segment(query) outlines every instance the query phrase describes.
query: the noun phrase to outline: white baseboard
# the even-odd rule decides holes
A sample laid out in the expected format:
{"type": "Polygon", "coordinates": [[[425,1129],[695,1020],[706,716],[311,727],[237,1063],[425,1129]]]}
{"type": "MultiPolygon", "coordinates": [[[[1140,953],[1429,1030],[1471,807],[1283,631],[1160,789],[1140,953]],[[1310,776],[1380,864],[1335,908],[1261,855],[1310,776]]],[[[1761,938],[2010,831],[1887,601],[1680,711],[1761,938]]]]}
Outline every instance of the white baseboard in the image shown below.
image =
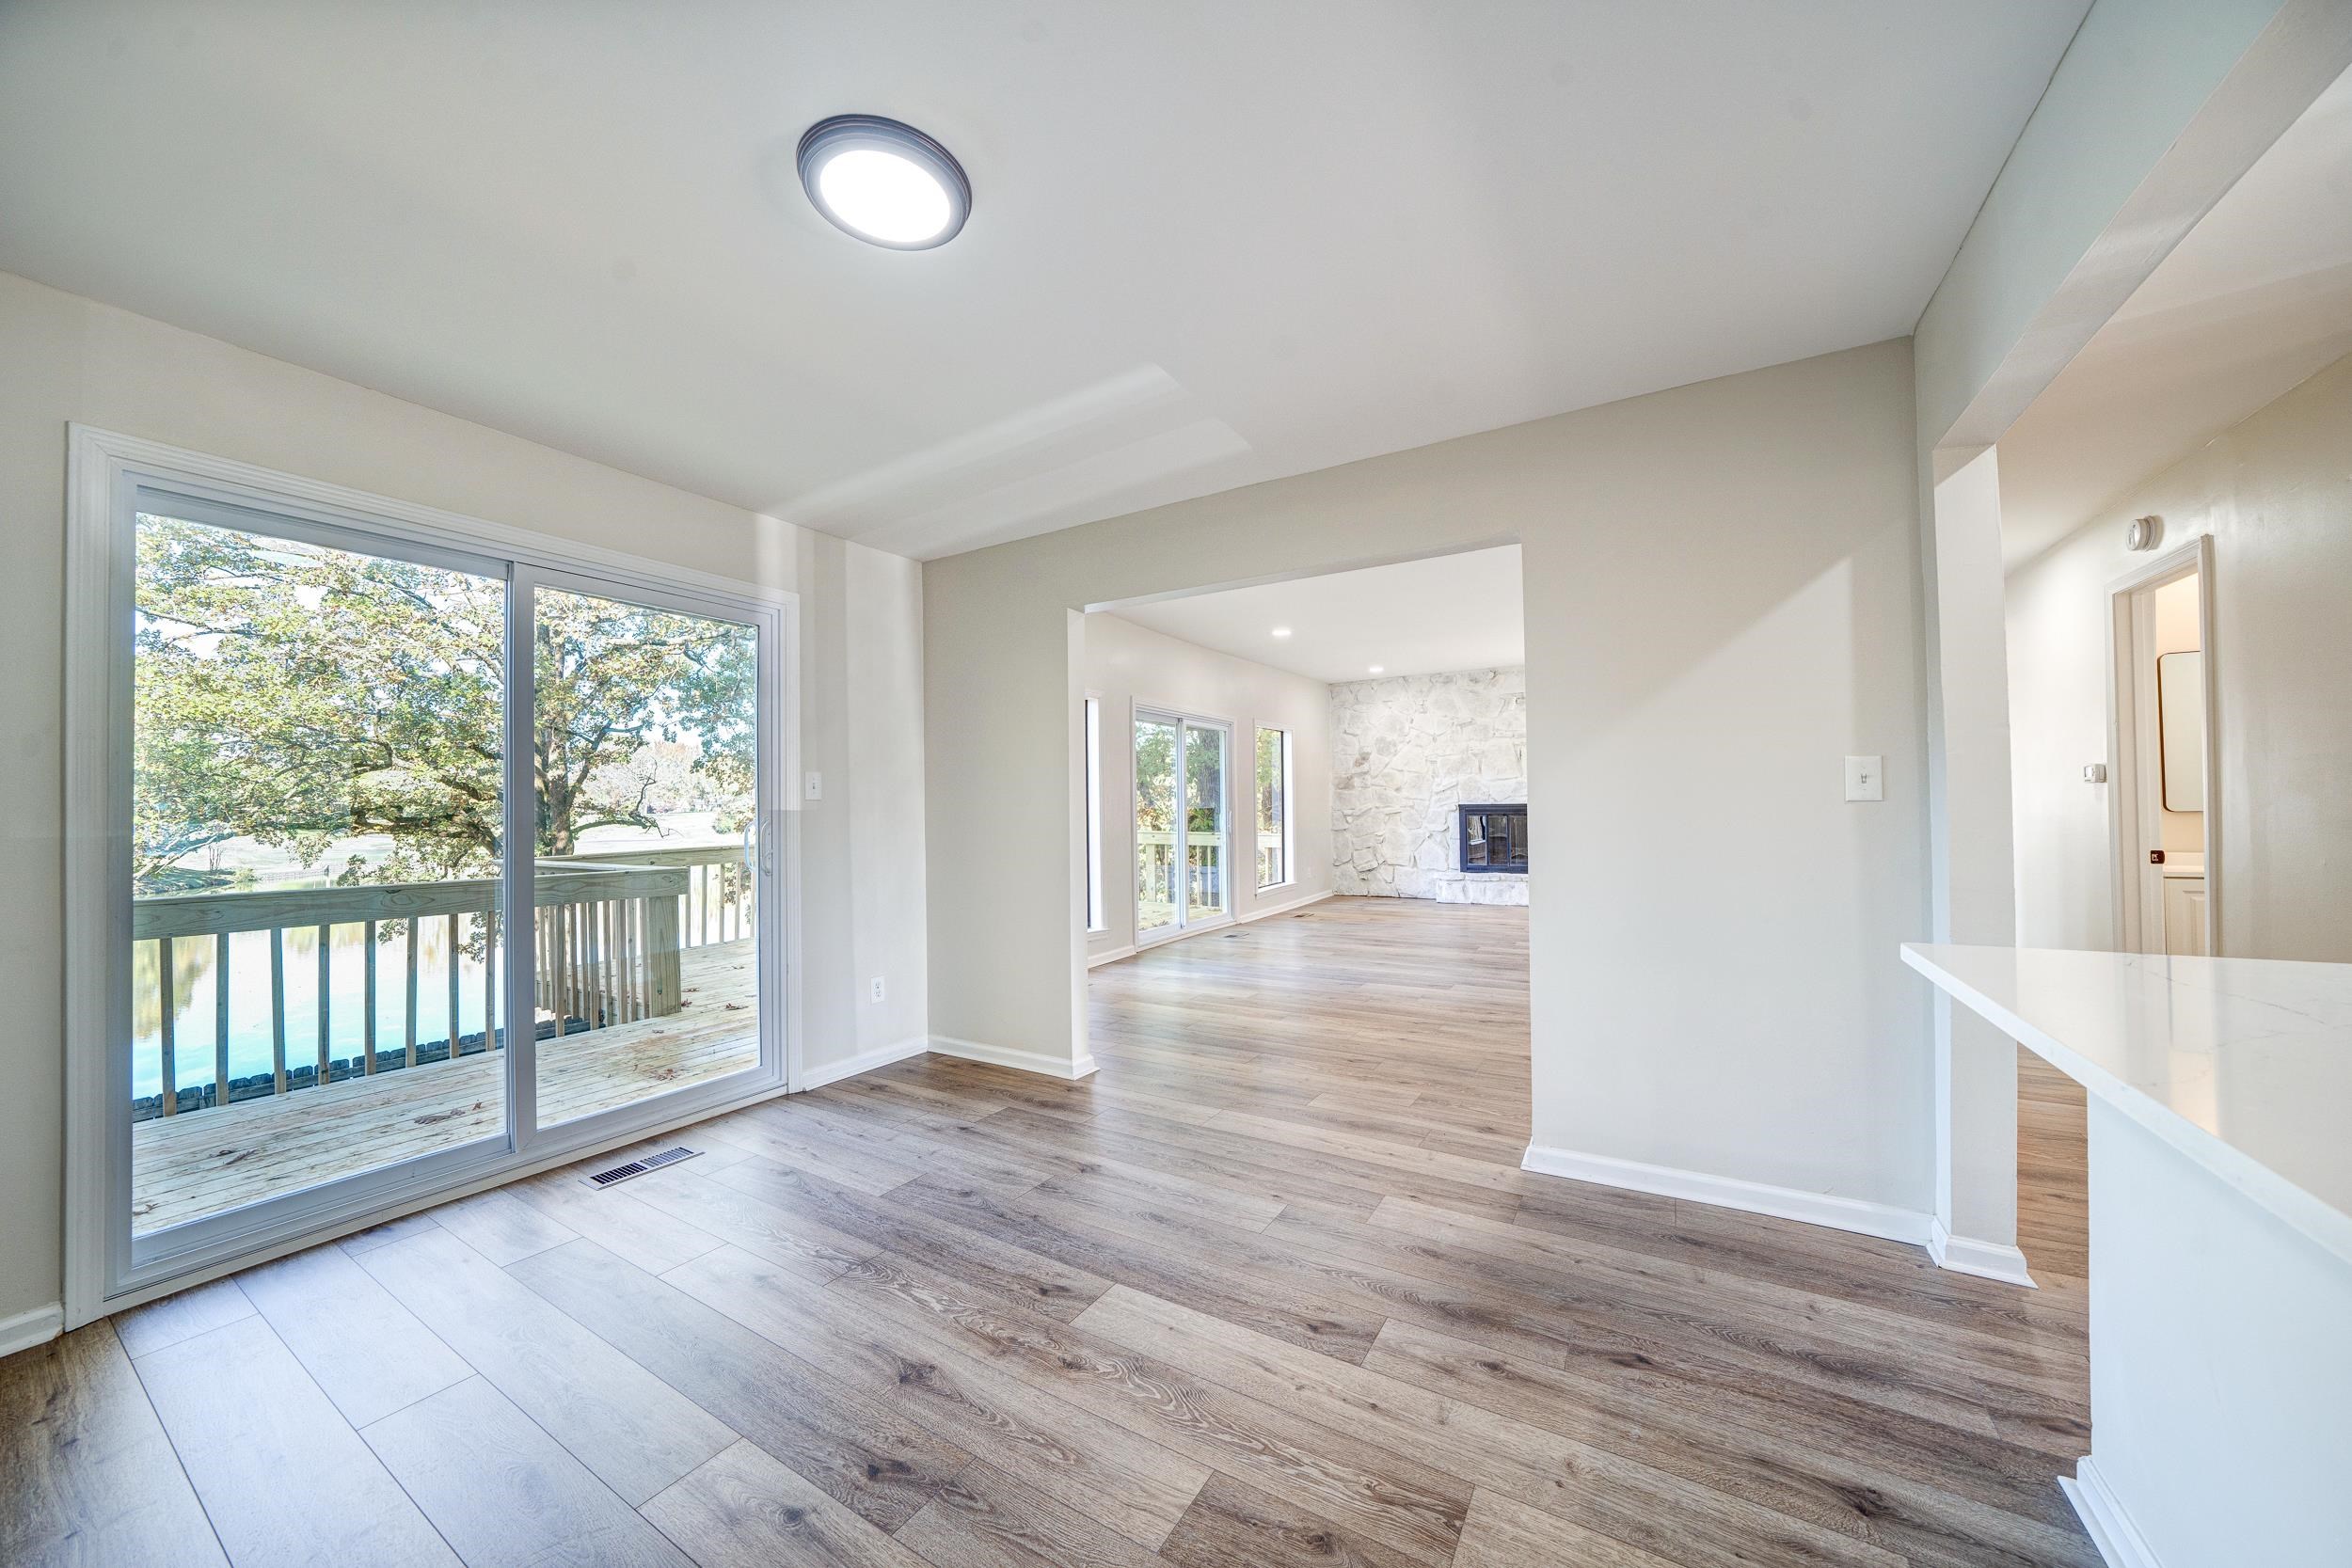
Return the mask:
{"type": "Polygon", "coordinates": [[[1534,1172],[1783,1218],[1915,1244],[1926,1244],[1933,1216],[1884,1204],[1531,1144],[1523,1157],[1522,1168],[1534,1172]]]}
{"type": "Polygon", "coordinates": [[[1019,1050],[934,1034],[929,1040],[929,1050],[933,1053],[1070,1080],[1087,1078],[1096,1070],[1096,1064],[1089,1053],[1074,1062],[1039,1053],[1019,1050]]]}
{"type": "Polygon", "coordinates": [[[1090,969],[1134,956],[1139,950],[1133,943],[1124,946],[1091,955],[1087,959],[1087,967],[1090,969]]]}
{"type": "Polygon", "coordinates": [[[63,1309],[61,1304],[52,1304],[0,1319],[0,1357],[42,1344],[59,1336],[63,1329],[63,1309]]]}
{"type": "Polygon", "coordinates": [[[2161,1568],[2158,1560],[2096,1467],[2090,1455],[2079,1461],[2074,1478],[2060,1477],[2058,1481],[2108,1568],[2161,1568]]]}
{"type": "Polygon", "coordinates": [[[1932,1260],[1945,1269],[2028,1288],[2039,1288],[2029,1275],[2026,1257],[2016,1246],[1953,1235],[1939,1217],[1933,1217],[1926,1246],[1932,1260]]]}
{"type": "Polygon", "coordinates": [[[1248,914],[1238,917],[1238,923],[1246,923],[1292,912],[1336,896],[1335,890],[1326,890],[1289,902],[1253,911],[1248,914]]]}
{"type": "Polygon", "coordinates": [[[931,1048],[929,1036],[918,1036],[861,1053],[842,1060],[805,1069],[798,1089],[812,1089],[927,1053],[931,1048]]]}

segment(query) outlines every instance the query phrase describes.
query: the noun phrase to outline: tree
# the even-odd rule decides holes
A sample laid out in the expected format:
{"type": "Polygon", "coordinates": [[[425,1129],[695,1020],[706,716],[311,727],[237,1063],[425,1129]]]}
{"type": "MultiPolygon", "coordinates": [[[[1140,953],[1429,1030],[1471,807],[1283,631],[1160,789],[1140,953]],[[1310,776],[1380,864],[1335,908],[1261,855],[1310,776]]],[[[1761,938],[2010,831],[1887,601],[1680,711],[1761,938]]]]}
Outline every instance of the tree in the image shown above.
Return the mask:
{"type": "Polygon", "coordinates": [[[742,625],[658,611],[559,591],[541,591],[534,634],[536,656],[534,747],[538,794],[538,851],[555,856],[576,852],[580,833],[601,825],[653,826],[647,806],[659,771],[640,761],[642,751],[656,743],[701,743],[688,771],[701,773],[739,809],[752,792],[755,756],[755,632],[742,625]]]}
{"type": "Polygon", "coordinates": [[[1257,828],[1260,834],[1271,834],[1277,831],[1287,782],[1283,777],[1282,760],[1283,736],[1280,731],[1260,727],[1256,736],[1256,769],[1255,789],[1257,828]]]}
{"type": "Polygon", "coordinates": [[[1137,721],[1135,763],[1137,828],[1147,832],[1171,832],[1174,824],[1173,788],[1175,743],[1175,726],[1161,721],[1146,720],[1137,721]]]}
{"type": "MultiPolygon", "coordinates": [[[[392,852],[373,862],[355,856],[334,873],[339,883],[494,874],[501,859],[505,585],[501,579],[142,515],[137,532],[134,878],[144,890],[206,885],[215,878],[186,861],[232,838],[248,837],[315,864],[338,838],[381,833],[392,852]]],[[[691,746],[688,772],[702,775],[715,800],[749,794],[755,752],[755,634],[751,627],[543,590],[534,620],[535,707],[532,741],[539,853],[571,853],[586,829],[612,822],[651,828],[650,784],[627,766],[647,745],[691,746]]]]}

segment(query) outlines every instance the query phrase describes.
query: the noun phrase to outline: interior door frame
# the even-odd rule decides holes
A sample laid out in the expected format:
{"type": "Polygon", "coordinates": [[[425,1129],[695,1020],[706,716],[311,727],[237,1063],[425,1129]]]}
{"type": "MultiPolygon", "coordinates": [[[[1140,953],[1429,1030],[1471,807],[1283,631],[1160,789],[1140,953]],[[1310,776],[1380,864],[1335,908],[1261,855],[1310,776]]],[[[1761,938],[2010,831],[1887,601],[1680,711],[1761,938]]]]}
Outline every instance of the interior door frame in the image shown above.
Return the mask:
{"type": "MultiPolygon", "coordinates": [[[[1129,751],[1133,756],[1135,725],[1137,721],[1170,722],[1176,729],[1174,847],[1178,866],[1187,868],[1178,879],[1181,884],[1188,874],[1189,827],[1184,800],[1187,725],[1219,729],[1224,734],[1226,761],[1220,790],[1228,853],[1221,884],[1223,907],[1216,917],[1190,920],[1184,897],[1176,898],[1172,922],[1146,934],[1140,925],[1140,897],[1132,874],[1128,879],[1130,898],[1134,908],[1134,943],[1137,950],[1232,923],[1237,916],[1233,879],[1234,839],[1232,801],[1235,721],[1130,699],[1129,751]]],[[[1128,811],[1132,819],[1136,784],[1132,766],[1128,811]]]]}
{"type": "MultiPolygon", "coordinates": [[[[780,784],[799,769],[798,595],[789,593],[76,423],[68,426],[63,963],[66,1058],[64,1327],[72,1329],[131,1305],[446,1198],[784,1091],[798,1078],[801,1049],[799,800],[780,784]],[[776,919],[760,923],[776,958],[762,963],[762,1067],[748,1085],[739,1074],[640,1102],[641,1116],[600,1114],[543,1132],[534,1124],[535,1042],[509,1032],[505,1132],[173,1228],[186,1243],[135,1256],[130,1234],[128,1055],[116,1048],[129,1025],[131,649],[135,507],[140,491],[161,491],[200,506],[260,515],[277,532],[476,570],[491,565],[508,583],[507,654],[512,671],[531,621],[516,612],[518,583],[575,579],[587,591],[733,607],[718,612],[761,626],[761,694],[776,722],[761,724],[762,856],[774,862],[776,919]]],[[[506,824],[510,846],[529,844],[532,780],[514,726],[530,719],[529,694],[509,687],[506,824]]],[[[507,876],[502,923],[509,931],[529,928],[528,854],[523,877],[507,876]]],[[[510,961],[505,1002],[530,997],[531,965],[510,961]]]]}
{"type": "Polygon", "coordinates": [[[2204,738],[2202,759],[2206,954],[2222,955],[2219,888],[2222,872],[2222,834],[2219,823],[2217,697],[2213,535],[2204,533],[2113,578],[2108,585],[2107,645],[2109,757],[2108,806],[2114,921],[2119,951],[2147,953],[2151,919],[2161,953],[2162,914],[2147,908],[2141,838],[2155,786],[2141,765],[2141,746],[2153,721],[2155,699],[2153,662],[2142,658],[2153,632],[2139,608],[2153,590],[2194,573],[2198,579],[2198,610],[2202,649],[2204,738]]]}

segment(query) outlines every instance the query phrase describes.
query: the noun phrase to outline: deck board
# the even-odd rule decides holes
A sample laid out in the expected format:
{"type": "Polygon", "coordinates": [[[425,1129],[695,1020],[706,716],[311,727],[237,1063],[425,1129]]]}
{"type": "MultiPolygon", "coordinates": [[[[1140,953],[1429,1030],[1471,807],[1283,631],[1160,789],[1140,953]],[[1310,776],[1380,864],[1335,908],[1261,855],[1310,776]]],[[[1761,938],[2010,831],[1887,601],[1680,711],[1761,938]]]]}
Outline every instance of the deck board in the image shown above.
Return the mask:
{"type": "MultiPolygon", "coordinates": [[[[498,1134],[503,1126],[505,1060],[499,1053],[466,1056],[206,1110],[139,1122],[134,1128],[134,1222],[142,1234],[373,1167],[498,1134]]],[[[544,1040],[539,1044],[539,1101],[543,1123],[560,1122],[748,1068],[757,1061],[756,967],[751,941],[691,947],[681,956],[683,1006],[678,1013],[544,1040]]]]}

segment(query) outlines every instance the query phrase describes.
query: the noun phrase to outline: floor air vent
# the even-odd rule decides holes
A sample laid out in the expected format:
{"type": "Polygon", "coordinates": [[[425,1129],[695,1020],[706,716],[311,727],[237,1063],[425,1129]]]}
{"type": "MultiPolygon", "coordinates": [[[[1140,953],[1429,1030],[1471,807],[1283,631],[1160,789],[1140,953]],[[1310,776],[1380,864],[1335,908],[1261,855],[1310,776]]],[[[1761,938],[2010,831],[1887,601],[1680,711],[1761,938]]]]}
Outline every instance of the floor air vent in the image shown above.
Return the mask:
{"type": "Polygon", "coordinates": [[[583,1184],[599,1189],[609,1187],[625,1180],[694,1157],[700,1152],[679,1146],[642,1159],[630,1161],[583,1178],[583,1184]]]}

